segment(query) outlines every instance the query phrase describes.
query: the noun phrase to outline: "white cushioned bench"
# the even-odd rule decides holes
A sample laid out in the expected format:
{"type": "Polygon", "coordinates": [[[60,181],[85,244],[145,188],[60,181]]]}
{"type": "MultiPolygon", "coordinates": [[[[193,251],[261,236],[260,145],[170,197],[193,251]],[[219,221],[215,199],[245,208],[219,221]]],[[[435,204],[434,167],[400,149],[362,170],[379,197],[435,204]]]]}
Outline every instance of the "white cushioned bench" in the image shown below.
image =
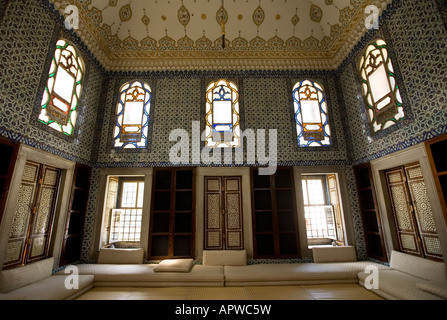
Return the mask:
{"type": "Polygon", "coordinates": [[[242,266],[242,262],[238,265],[224,265],[225,286],[295,285],[304,284],[320,284],[343,283],[358,283],[358,273],[370,265],[385,269],[388,267],[369,261],[357,261],[355,248],[351,246],[344,247],[314,247],[313,250],[314,263],[292,263],[270,264],[255,264],[242,266]]]}
{"type": "Polygon", "coordinates": [[[69,273],[62,273],[59,275],[52,275],[52,269],[55,258],[49,258],[44,260],[28,264],[24,266],[0,271],[0,299],[5,300],[68,300],[73,299],[90,289],[93,285],[94,276],[90,275],[83,275],[78,277],[76,283],[78,288],[72,288],[75,283],[66,278],[72,275],[69,273]]]}
{"type": "MultiPolygon", "coordinates": [[[[171,259],[165,260],[159,264],[143,264],[144,251],[142,248],[130,249],[101,248],[99,254],[97,264],[81,264],[75,265],[79,274],[84,275],[94,275],[94,287],[100,286],[161,287],[190,286],[224,286],[224,277],[223,266],[215,266],[193,265],[193,259],[171,259]]],[[[63,270],[57,273],[62,274],[63,270]]]]}
{"type": "MultiPolygon", "coordinates": [[[[445,263],[422,258],[392,250],[390,262],[390,270],[378,270],[378,285],[377,289],[370,289],[375,293],[389,300],[434,300],[447,299],[447,273],[445,263]]],[[[369,273],[361,272],[358,275],[360,285],[367,287],[369,273]]]]}
{"type": "Polygon", "coordinates": [[[121,287],[162,287],[193,286],[224,286],[224,274],[222,266],[212,266],[194,265],[189,272],[169,271],[153,271],[159,265],[155,264],[81,264],[77,266],[79,274],[90,275],[94,275],[94,287],[112,286],[121,287]]]}

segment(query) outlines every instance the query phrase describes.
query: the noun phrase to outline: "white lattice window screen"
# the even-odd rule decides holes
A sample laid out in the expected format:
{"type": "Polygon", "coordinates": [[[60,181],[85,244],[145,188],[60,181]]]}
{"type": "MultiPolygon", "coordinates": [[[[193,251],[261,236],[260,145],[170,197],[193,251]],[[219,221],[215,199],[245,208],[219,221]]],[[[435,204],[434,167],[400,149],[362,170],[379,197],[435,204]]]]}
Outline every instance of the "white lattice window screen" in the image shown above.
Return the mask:
{"type": "Polygon", "coordinates": [[[333,206],[329,204],[326,194],[324,190],[324,186],[322,178],[314,178],[306,177],[302,182],[304,206],[307,236],[308,239],[336,239],[335,222],[333,206]]]}
{"type": "Polygon", "coordinates": [[[122,184],[121,203],[120,208],[112,210],[110,237],[109,241],[110,243],[118,241],[140,241],[141,237],[142,210],[143,208],[144,182],[125,182],[122,184]]]}

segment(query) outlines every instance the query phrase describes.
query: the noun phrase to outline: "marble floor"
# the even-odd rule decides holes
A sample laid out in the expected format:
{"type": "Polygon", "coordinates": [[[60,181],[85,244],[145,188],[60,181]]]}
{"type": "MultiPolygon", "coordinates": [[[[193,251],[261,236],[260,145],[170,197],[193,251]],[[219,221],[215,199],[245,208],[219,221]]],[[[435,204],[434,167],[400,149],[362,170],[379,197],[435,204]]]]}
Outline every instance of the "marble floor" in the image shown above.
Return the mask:
{"type": "Polygon", "coordinates": [[[356,284],[330,284],[328,285],[311,285],[277,286],[233,287],[183,287],[161,288],[139,288],[117,287],[95,287],[77,298],[77,300],[383,300],[383,298],[364,288],[356,284]]]}

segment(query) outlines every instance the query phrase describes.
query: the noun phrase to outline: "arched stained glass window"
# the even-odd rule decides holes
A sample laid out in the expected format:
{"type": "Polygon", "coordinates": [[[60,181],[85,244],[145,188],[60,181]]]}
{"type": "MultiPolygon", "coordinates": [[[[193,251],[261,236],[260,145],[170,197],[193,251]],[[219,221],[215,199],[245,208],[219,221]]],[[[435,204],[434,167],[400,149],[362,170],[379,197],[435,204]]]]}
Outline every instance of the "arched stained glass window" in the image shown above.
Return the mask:
{"type": "Polygon", "coordinates": [[[52,128],[66,135],[71,136],[74,131],[78,109],[85,69],[84,63],[74,46],[69,43],[66,40],[62,39],[57,42],[55,52],[51,64],[47,83],[44,92],[41,104],[41,108],[38,120],[52,128]]]}
{"type": "Polygon", "coordinates": [[[206,146],[213,148],[220,147],[236,147],[240,146],[240,137],[241,133],[240,122],[240,116],[239,95],[237,86],[233,82],[222,79],[209,84],[206,91],[206,114],[205,118],[206,122],[206,137],[205,142],[206,146]]]}
{"type": "Polygon", "coordinates": [[[122,85],[119,91],[119,99],[117,104],[116,121],[113,136],[113,146],[116,148],[146,148],[147,146],[150,113],[151,95],[151,89],[149,85],[143,81],[135,80],[126,83],[122,85]]]}
{"type": "Polygon", "coordinates": [[[332,145],[331,133],[329,123],[327,104],[323,88],[319,83],[309,80],[303,80],[296,83],[293,89],[293,95],[297,137],[299,147],[330,146],[332,145]]]}
{"type": "Polygon", "coordinates": [[[369,44],[361,58],[358,66],[364,100],[366,104],[368,119],[372,132],[374,133],[387,128],[393,125],[405,117],[399,88],[397,84],[391,59],[388,51],[386,42],[380,39],[374,42],[369,44]]]}

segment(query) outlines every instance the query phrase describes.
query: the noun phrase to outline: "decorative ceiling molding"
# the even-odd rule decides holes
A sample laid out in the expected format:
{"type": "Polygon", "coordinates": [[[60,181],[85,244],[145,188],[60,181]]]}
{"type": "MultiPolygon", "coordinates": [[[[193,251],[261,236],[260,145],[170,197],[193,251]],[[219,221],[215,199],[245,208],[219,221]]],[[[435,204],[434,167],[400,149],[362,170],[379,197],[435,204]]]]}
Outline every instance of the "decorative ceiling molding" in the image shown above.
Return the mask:
{"type": "Polygon", "coordinates": [[[338,67],[366,32],[365,22],[365,7],[371,4],[377,6],[380,14],[392,0],[312,0],[296,2],[280,0],[271,0],[263,2],[259,0],[231,1],[225,3],[207,2],[196,0],[171,0],[167,3],[159,0],[129,0],[121,2],[114,0],[49,0],[63,17],[68,15],[65,11],[66,5],[74,5],[78,7],[79,15],[79,28],[76,33],[106,70],[115,71],[201,70],[236,70],[259,69],[282,70],[286,69],[307,70],[334,70],[338,67]],[[225,21],[226,33],[226,45],[223,49],[220,29],[222,17],[225,21]],[[211,21],[212,16],[216,17],[216,23],[211,21]]]}

